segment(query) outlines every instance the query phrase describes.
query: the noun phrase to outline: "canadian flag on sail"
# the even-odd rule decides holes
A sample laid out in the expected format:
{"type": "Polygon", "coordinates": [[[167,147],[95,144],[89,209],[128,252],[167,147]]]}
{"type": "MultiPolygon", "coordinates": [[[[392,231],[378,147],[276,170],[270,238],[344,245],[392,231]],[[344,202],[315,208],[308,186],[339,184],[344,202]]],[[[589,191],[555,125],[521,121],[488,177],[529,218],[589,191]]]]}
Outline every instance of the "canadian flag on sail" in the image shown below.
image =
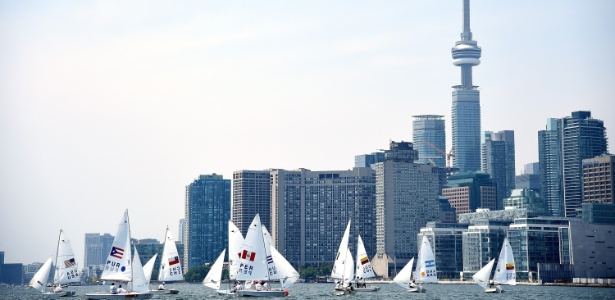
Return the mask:
{"type": "Polygon", "coordinates": [[[243,250],[241,257],[243,259],[249,259],[249,261],[254,261],[256,256],[256,252],[252,252],[245,250],[243,250]]]}

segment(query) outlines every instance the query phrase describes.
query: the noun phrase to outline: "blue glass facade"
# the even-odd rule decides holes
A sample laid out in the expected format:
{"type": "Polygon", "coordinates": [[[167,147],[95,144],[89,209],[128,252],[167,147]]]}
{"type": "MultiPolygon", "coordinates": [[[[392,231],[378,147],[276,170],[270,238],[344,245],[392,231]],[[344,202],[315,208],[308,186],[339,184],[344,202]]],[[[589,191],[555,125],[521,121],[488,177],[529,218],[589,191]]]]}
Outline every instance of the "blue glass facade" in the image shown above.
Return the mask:
{"type": "Polygon", "coordinates": [[[188,270],[193,267],[200,266],[206,263],[213,262],[219,255],[221,251],[227,247],[228,241],[228,220],[230,219],[231,207],[231,181],[219,175],[214,174],[212,175],[202,175],[192,183],[186,187],[185,220],[186,232],[185,239],[184,270],[188,270]]]}
{"type": "Polygon", "coordinates": [[[452,127],[453,161],[453,166],[461,170],[474,171],[481,169],[481,138],[480,134],[481,130],[481,122],[480,93],[475,87],[457,87],[452,94],[452,127]]]}
{"type": "Polygon", "coordinates": [[[546,129],[538,132],[540,186],[541,194],[545,200],[550,216],[560,217],[564,215],[563,208],[562,164],[561,163],[562,158],[561,147],[561,122],[557,119],[550,118],[547,121],[546,129]]]}
{"type": "Polygon", "coordinates": [[[446,153],[446,143],[445,122],[442,115],[415,115],[413,122],[413,140],[414,148],[419,152],[419,158],[416,163],[425,164],[429,164],[432,162],[439,167],[446,167],[446,155],[441,152],[446,153]],[[441,149],[439,151],[433,148],[441,149]]]}

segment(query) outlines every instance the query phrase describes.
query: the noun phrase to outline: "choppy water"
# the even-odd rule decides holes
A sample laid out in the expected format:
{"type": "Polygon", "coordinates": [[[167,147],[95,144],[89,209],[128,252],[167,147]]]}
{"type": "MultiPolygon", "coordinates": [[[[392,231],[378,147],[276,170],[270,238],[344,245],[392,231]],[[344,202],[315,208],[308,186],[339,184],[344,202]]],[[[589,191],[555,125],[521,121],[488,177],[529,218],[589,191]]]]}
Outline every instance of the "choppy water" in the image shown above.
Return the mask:
{"type": "MultiPolygon", "coordinates": [[[[583,287],[541,286],[529,286],[525,285],[511,286],[505,286],[505,293],[499,294],[485,294],[481,288],[473,284],[435,284],[425,285],[427,292],[419,294],[406,292],[395,284],[377,284],[381,289],[377,292],[364,292],[349,296],[333,296],[333,284],[298,284],[292,286],[289,290],[290,296],[284,299],[337,299],[350,298],[358,300],[391,299],[453,299],[457,300],[470,299],[519,299],[538,300],[557,299],[561,300],[580,299],[615,299],[615,288],[583,287]]],[[[166,288],[175,288],[181,291],[179,295],[157,295],[153,298],[160,299],[223,299],[232,297],[218,295],[213,291],[199,284],[168,284],[166,288]]],[[[36,291],[20,287],[0,287],[0,299],[45,299],[42,295],[36,291]]],[[[86,293],[97,292],[107,292],[108,286],[80,286],[67,288],[77,292],[77,297],[67,299],[78,299],[86,293]]]]}

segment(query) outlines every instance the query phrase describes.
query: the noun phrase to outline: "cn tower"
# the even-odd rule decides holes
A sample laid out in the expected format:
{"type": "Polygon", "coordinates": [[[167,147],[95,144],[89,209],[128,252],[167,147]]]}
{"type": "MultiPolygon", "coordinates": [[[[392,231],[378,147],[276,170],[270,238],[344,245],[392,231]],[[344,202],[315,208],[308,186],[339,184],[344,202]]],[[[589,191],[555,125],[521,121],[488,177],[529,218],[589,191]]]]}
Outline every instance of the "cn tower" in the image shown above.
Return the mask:
{"type": "Polygon", "coordinates": [[[461,84],[453,86],[452,99],[452,136],[453,156],[453,166],[463,170],[472,171],[481,169],[481,164],[480,157],[481,153],[480,142],[481,119],[480,108],[480,93],[477,86],[474,86],[472,80],[472,67],[480,65],[481,50],[476,41],[472,40],[472,33],[470,29],[470,0],[463,0],[463,18],[461,40],[456,42],[452,50],[453,64],[461,68],[461,84]]]}

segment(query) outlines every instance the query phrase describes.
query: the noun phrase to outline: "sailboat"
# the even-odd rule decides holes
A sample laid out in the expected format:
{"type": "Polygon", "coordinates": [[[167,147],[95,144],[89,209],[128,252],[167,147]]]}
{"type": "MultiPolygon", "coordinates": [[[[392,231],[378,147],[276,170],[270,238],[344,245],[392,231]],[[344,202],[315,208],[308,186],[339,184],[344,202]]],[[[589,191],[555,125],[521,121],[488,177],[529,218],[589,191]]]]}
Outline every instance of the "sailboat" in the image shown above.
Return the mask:
{"type": "Polygon", "coordinates": [[[29,288],[33,288],[41,292],[44,292],[44,290],[47,284],[49,275],[51,268],[53,258],[49,257],[41,267],[35,274],[31,280],[30,281],[28,286],[29,288]]]}
{"type": "MultiPolygon", "coordinates": [[[[78,272],[78,268],[72,248],[69,241],[65,237],[63,230],[60,231],[56,253],[54,280],[54,286],[61,286],[76,282],[80,282],[80,277],[78,272]]],[[[75,291],[67,291],[55,292],[51,291],[43,294],[47,297],[66,297],[75,295],[75,291]]]]}
{"type": "MultiPolygon", "coordinates": [[[[174,239],[173,238],[168,227],[167,226],[163,251],[161,259],[159,272],[158,275],[158,281],[162,283],[172,281],[179,281],[184,280],[179,256],[174,239]]],[[[159,287],[157,290],[151,290],[152,293],[177,294],[180,292],[175,289],[167,289],[159,287]]]]}
{"type": "MultiPolygon", "coordinates": [[[[238,258],[240,258],[240,248],[244,241],[243,235],[233,222],[229,219],[228,226],[228,240],[229,258],[228,262],[229,268],[229,277],[231,280],[235,280],[239,267],[238,258]]],[[[220,289],[221,287],[222,274],[224,262],[224,256],[226,252],[224,248],[221,254],[211,267],[210,270],[203,281],[203,285],[216,290],[218,294],[235,294],[235,288],[224,289],[220,289]]]]}
{"type": "Polygon", "coordinates": [[[236,295],[241,296],[270,297],[288,296],[288,288],[298,279],[299,275],[286,259],[267,241],[264,235],[259,215],[257,213],[249,228],[245,239],[240,249],[239,265],[238,272],[235,278],[237,280],[246,281],[246,288],[237,290],[236,295]],[[247,284],[257,281],[264,281],[269,282],[273,280],[279,280],[282,288],[275,288],[269,289],[265,287],[261,288],[259,284],[253,285],[247,284]]]}
{"type": "MultiPolygon", "coordinates": [[[[368,278],[376,277],[373,268],[366,252],[362,238],[359,233],[358,238],[357,246],[356,267],[355,276],[357,280],[357,285],[361,284],[361,281],[368,278]]],[[[379,290],[381,288],[374,286],[367,286],[361,287],[357,286],[354,291],[361,292],[374,292],[379,290]]]]}
{"type": "Polygon", "coordinates": [[[504,291],[500,284],[512,285],[516,285],[516,276],[515,265],[511,246],[507,237],[506,239],[505,237],[493,278],[494,285],[488,282],[489,277],[495,260],[493,259],[472,277],[477,283],[479,285],[484,288],[486,293],[501,293],[504,291]]]}
{"type": "Polygon", "coordinates": [[[409,292],[418,292],[417,286],[413,285],[410,284],[412,280],[413,269],[414,261],[414,256],[395,277],[392,282],[395,283],[404,288],[409,292]]]}
{"type": "Polygon", "coordinates": [[[132,261],[130,222],[129,221],[128,210],[126,210],[121,220],[109,254],[107,258],[107,262],[101,276],[101,280],[124,282],[132,284],[132,290],[125,293],[112,294],[111,292],[107,293],[96,293],[86,294],[86,299],[122,299],[126,298],[137,299],[150,299],[154,295],[150,293],[138,254],[135,247],[135,257],[132,261]]]}
{"type": "MultiPolygon", "coordinates": [[[[430,242],[424,234],[423,236],[419,253],[414,277],[417,283],[416,292],[425,292],[426,290],[422,285],[422,283],[437,283],[437,276],[435,259],[430,242]]],[[[411,290],[407,290],[410,292],[411,290]]]]}
{"type": "Polygon", "coordinates": [[[349,220],[340,244],[332,270],[331,277],[336,280],[335,295],[345,295],[354,293],[354,289],[352,286],[351,282],[354,276],[354,262],[348,246],[351,220],[349,220]]]}

